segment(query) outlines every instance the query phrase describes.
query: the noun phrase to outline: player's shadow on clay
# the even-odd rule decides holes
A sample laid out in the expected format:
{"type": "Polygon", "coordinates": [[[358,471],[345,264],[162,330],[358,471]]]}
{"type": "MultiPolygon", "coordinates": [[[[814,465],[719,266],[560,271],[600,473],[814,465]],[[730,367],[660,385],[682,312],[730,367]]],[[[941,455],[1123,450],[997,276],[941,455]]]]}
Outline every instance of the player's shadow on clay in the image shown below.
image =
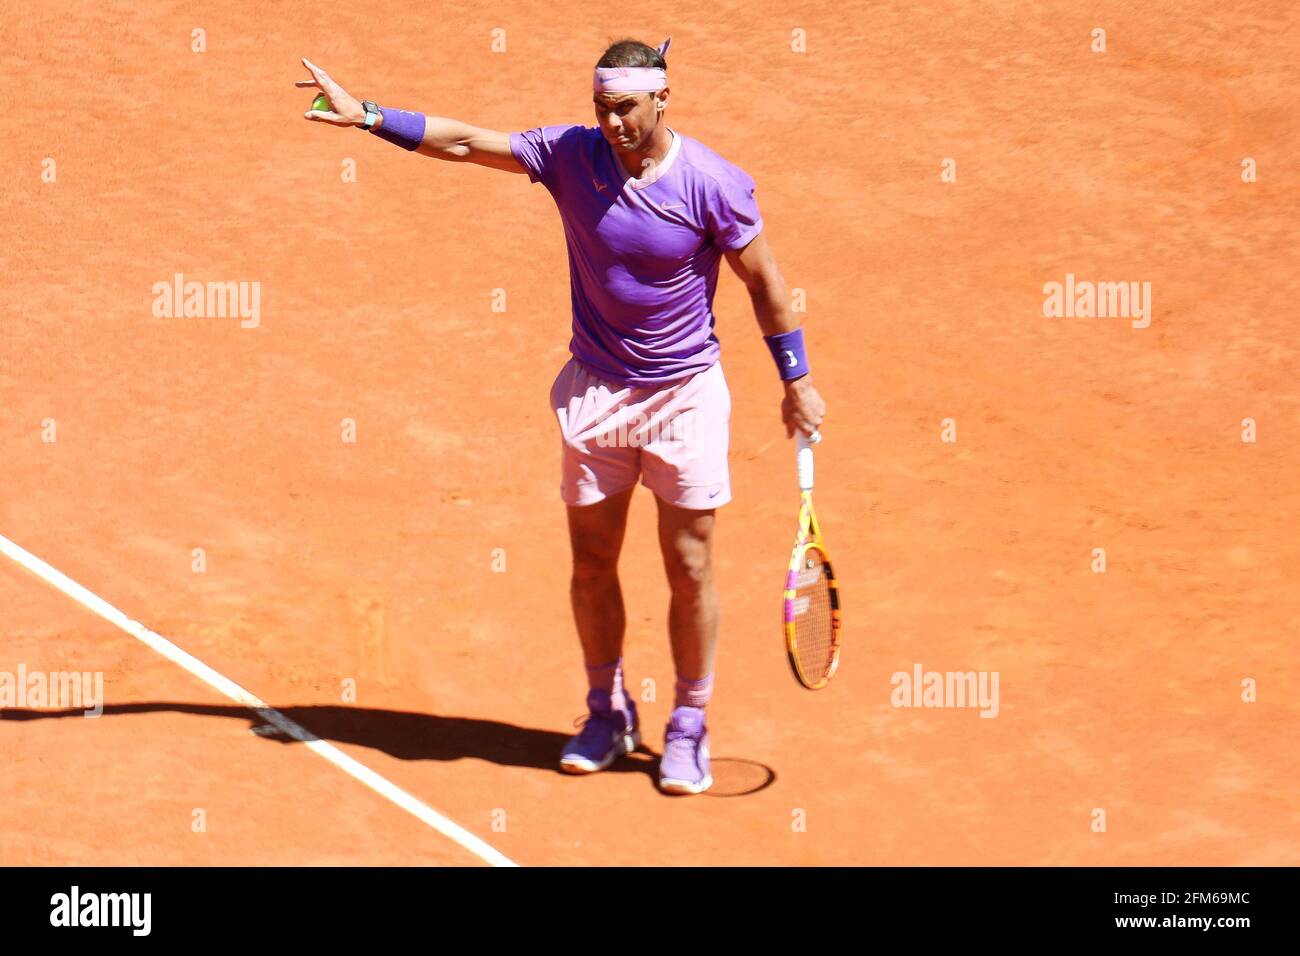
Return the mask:
{"type": "MultiPolygon", "coordinates": [[[[306,738],[369,747],[399,759],[451,761],[466,758],[480,759],[501,765],[557,772],[559,754],[570,735],[490,720],[337,705],[312,705],[278,708],[277,712],[308,732],[306,738]]],[[[140,702],[103,706],[104,717],[167,712],[248,720],[250,731],[263,739],[288,744],[302,741],[277,728],[271,716],[235,705],[210,705],[175,702],[140,702]]],[[[775,780],[775,772],[761,763],[746,760],[714,758],[715,796],[739,796],[763,790],[775,780]]],[[[605,772],[654,774],[658,756],[643,745],[638,751],[618,761],[605,772]]],[[[84,717],[84,710],[31,710],[5,709],[0,712],[0,724],[15,721],[84,717]]]]}

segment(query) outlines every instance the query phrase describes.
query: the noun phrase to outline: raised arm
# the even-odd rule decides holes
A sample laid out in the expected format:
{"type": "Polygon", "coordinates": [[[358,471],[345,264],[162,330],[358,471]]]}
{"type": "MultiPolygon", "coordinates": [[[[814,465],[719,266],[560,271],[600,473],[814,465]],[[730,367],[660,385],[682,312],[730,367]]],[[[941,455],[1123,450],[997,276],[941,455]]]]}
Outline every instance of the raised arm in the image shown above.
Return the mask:
{"type": "MultiPolygon", "coordinates": [[[[454,119],[426,115],[423,138],[416,150],[420,154],[452,162],[466,162],[507,172],[523,174],[526,170],[511,153],[508,133],[473,126],[454,119]]],[[[295,87],[319,89],[329,101],[330,110],[310,110],[304,114],[307,120],[339,126],[362,126],[365,120],[365,112],[361,102],[347,92],[323,70],[304,58],[302,62],[311,75],[311,79],[296,81],[295,87]]],[[[383,119],[382,113],[371,129],[382,129],[383,119]]]]}

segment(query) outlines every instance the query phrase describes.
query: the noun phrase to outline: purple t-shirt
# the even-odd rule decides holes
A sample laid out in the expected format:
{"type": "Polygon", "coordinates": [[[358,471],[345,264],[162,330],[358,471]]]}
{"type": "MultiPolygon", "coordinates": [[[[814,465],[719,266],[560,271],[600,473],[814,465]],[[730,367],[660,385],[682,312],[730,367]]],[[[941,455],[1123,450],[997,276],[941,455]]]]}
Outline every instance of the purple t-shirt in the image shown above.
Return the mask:
{"type": "Polygon", "coordinates": [[[762,220],[754,197],[755,183],[749,175],[696,140],[674,133],[669,152],[641,180],[630,177],[597,126],[553,125],[510,134],[510,148],[533,182],[541,182],[554,198],[564,225],[570,266],[573,324],[570,353],[596,375],[626,386],[657,385],[704,371],[720,357],[712,307],[722,251],[743,248],[762,230],[762,220]]]}

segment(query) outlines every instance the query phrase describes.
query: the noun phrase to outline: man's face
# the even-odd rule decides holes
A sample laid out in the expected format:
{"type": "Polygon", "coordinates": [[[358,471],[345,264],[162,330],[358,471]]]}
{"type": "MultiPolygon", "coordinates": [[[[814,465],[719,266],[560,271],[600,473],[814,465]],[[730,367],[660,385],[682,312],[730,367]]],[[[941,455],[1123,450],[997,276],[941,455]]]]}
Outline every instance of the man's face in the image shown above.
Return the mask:
{"type": "Polygon", "coordinates": [[[634,151],[642,146],[656,126],[657,102],[666,101],[667,88],[657,93],[598,93],[593,96],[597,121],[605,137],[617,151],[634,151]]]}

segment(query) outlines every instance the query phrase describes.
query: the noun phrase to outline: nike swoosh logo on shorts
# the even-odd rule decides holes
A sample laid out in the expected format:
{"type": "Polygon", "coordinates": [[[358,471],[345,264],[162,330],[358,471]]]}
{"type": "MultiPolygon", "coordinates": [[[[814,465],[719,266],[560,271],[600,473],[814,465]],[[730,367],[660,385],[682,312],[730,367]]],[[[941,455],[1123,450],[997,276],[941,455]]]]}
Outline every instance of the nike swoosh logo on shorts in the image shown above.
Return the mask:
{"type": "Polygon", "coordinates": [[[672,204],[665,202],[659,204],[659,208],[664,210],[676,208],[683,208],[687,205],[684,203],[674,203],[672,204]]]}

